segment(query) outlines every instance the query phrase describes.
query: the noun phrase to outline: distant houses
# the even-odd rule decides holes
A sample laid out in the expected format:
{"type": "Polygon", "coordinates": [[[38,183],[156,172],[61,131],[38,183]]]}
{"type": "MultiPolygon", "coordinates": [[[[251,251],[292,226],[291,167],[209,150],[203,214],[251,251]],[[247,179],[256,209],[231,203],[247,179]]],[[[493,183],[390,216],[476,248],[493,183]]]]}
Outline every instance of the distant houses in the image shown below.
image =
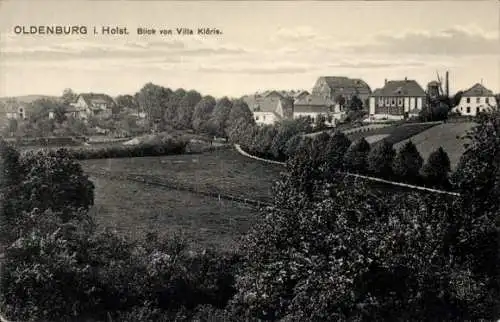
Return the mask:
{"type": "Polygon", "coordinates": [[[406,78],[403,80],[396,80],[386,81],[383,87],[375,90],[369,99],[369,117],[373,120],[381,119],[394,120],[399,120],[418,115],[426,103],[426,99],[427,95],[423,88],[414,80],[410,80],[406,78]]]}
{"type": "Polygon", "coordinates": [[[67,114],[77,118],[83,119],[87,119],[90,117],[111,115],[113,107],[114,109],[116,105],[115,101],[108,95],[100,93],[82,93],[77,96],[76,102],[70,104],[70,106],[67,110],[67,114]]]}
{"type": "Polygon", "coordinates": [[[324,76],[318,78],[312,90],[312,96],[317,96],[329,99],[339,104],[341,108],[349,105],[354,96],[358,97],[365,105],[372,92],[370,87],[363,79],[353,79],[342,76],[324,76]]]}
{"type": "Polygon", "coordinates": [[[340,120],[343,114],[338,106],[332,99],[319,96],[308,95],[300,99],[296,100],[294,104],[293,117],[295,119],[303,117],[306,117],[310,119],[311,123],[315,123],[319,117],[323,117],[326,121],[325,124],[328,126],[332,126],[335,124],[335,120],[340,120]]]}
{"type": "Polygon", "coordinates": [[[481,112],[486,112],[492,108],[497,107],[497,104],[494,93],[479,83],[476,83],[475,85],[463,92],[463,93],[458,105],[453,109],[454,112],[458,112],[462,115],[471,116],[475,116],[481,112]]]}
{"type": "Polygon", "coordinates": [[[19,120],[27,120],[29,117],[29,107],[27,103],[19,102],[14,102],[12,103],[7,105],[5,109],[5,115],[8,120],[14,119],[19,120]]]}
{"type": "Polygon", "coordinates": [[[259,93],[245,96],[242,98],[248,106],[252,112],[256,123],[263,125],[272,124],[283,119],[291,119],[293,116],[293,98],[290,97],[281,92],[275,91],[269,91],[271,92],[259,93]]]}

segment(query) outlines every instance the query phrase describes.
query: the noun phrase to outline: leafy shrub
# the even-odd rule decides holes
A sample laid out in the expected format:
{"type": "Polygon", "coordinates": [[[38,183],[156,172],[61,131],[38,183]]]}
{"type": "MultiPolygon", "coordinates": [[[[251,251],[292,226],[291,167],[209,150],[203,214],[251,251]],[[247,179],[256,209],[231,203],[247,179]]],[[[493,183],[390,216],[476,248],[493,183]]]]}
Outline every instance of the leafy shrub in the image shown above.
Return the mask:
{"type": "Polygon", "coordinates": [[[158,144],[152,143],[148,143],[130,146],[121,146],[97,148],[91,149],[85,148],[77,149],[73,149],[69,152],[75,159],[80,160],[94,159],[115,158],[143,157],[148,156],[160,156],[178,154],[184,153],[188,142],[182,141],[176,142],[172,140],[167,142],[158,144]]]}
{"type": "Polygon", "coordinates": [[[422,169],[422,175],[424,180],[426,184],[432,187],[439,188],[450,188],[450,183],[448,177],[451,170],[450,160],[446,152],[440,147],[429,155],[428,161],[424,165],[422,169]]]}
{"type": "Polygon", "coordinates": [[[351,145],[351,142],[344,133],[337,131],[332,134],[327,146],[327,152],[326,150],[327,158],[327,173],[330,177],[333,173],[338,170],[343,170],[344,166],[343,162],[345,154],[351,145]]]}
{"type": "Polygon", "coordinates": [[[358,173],[362,174],[367,172],[367,158],[370,151],[370,146],[368,142],[363,138],[352,144],[346,152],[344,156],[344,169],[349,172],[358,173]]]}
{"type": "MultiPolygon", "coordinates": [[[[293,176],[285,176],[276,189],[279,203],[262,211],[262,222],[252,229],[245,242],[243,267],[237,278],[237,292],[231,304],[234,314],[243,320],[248,317],[272,321],[300,321],[445,320],[494,318],[494,301],[492,282],[495,275],[478,274],[475,258],[481,258],[490,251],[477,247],[467,253],[462,250],[464,243],[474,240],[493,223],[486,221],[477,221],[469,216],[469,210],[463,211],[463,202],[436,196],[426,197],[416,194],[377,195],[351,180],[339,176],[335,182],[316,183],[312,194],[307,197],[297,188],[293,176]]],[[[306,165],[297,163],[294,173],[302,173],[306,165]]]]}
{"type": "Polygon", "coordinates": [[[367,161],[368,165],[368,173],[377,177],[387,179],[391,179],[393,173],[392,168],[393,163],[396,153],[392,145],[385,140],[382,140],[374,145],[373,149],[369,152],[367,161]]]}
{"type": "Polygon", "coordinates": [[[417,184],[421,181],[420,174],[420,170],[423,164],[423,159],[412,141],[408,141],[397,153],[393,163],[393,173],[397,179],[411,184],[417,184]]]}

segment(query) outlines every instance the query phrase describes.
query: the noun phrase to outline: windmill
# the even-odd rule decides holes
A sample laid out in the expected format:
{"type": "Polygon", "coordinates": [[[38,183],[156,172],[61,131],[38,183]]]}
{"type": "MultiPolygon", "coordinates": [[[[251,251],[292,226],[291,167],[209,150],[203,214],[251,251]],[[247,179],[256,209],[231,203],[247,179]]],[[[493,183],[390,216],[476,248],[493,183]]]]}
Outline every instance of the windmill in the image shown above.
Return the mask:
{"type": "Polygon", "coordinates": [[[445,86],[443,90],[443,81],[438,72],[436,71],[438,83],[439,85],[439,93],[441,96],[445,96],[448,97],[449,95],[449,73],[450,72],[446,71],[445,76],[445,80],[444,78],[445,86]]]}
{"type": "Polygon", "coordinates": [[[439,94],[440,96],[444,95],[444,93],[442,84],[442,80],[438,72],[436,70],[438,85],[439,83],[439,94]]]}

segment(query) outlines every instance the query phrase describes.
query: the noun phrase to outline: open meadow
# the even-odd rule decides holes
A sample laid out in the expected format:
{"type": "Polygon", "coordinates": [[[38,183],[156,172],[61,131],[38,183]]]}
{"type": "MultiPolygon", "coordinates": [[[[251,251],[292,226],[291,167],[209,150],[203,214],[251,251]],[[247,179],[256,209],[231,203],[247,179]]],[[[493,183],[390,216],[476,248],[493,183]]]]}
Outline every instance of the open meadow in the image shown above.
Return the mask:
{"type": "MultiPolygon", "coordinates": [[[[465,122],[463,123],[446,123],[438,125],[411,137],[411,141],[415,144],[422,157],[426,160],[432,152],[441,147],[446,151],[450,159],[452,170],[457,166],[461,156],[465,150],[464,144],[467,141],[461,139],[468,131],[474,127],[475,123],[469,122],[465,122]]],[[[394,145],[397,150],[409,140],[404,140],[394,145]]]]}
{"type": "Polygon", "coordinates": [[[271,189],[274,182],[283,170],[282,166],[266,164],[243,156],[231,149],[195,154],[187,154],[158,157],[145,157],[89,160],[81,161],[84,170],[88,172],[101,171],[118,174],[124,173],[141,177],[155,177],[158,181],[177,182],[183,186],[191,186],[198,190],[229,194],[264,201],[269,201],[271,197],[271,189]]]}
{"type": "Polygon", "coordinates": [[[91,173],[105,171],[111,174],[132,174],[141,177],[155,177],[157,181],[178,182],[184,186],[192,186],[201,190],[228,194],[266,201],[271,200],[271,187],[283,169],[281,166],[268,164],[247,158],[232,150],[219,150],[200,154],[189,154],[160,157],[147,157],[91,160],[81,161],[84,170],[91,174],[91,179],[95,184],[95,205],[93,209],[98,224],[103,227],[114,227],[119,231],[132,237],[139,237],[149,230],[171,234],[181,231],[193,244],[228,249],[233,248],[238,240],[257,220],[258,213],[256,209],[241,203],[203,196],[195,193],[124,180],[116,180],[93,175],[91,173]]]}
{"type": "Polygon", "coordinates": [[[95,185],[95,204],[91,211],[94,215],[97,223],[101,228],[108,227],[115,229],[122,234],[136,239],[144,236],[147,231],[154,231],[162,235],[182,234],[189,241],[190,246],[204,246],[230,250],[234,248],[238,240],[258,218],[257,210],[239,203],[202,196],[187,192],[161,188],[134,182],[113,180],[96,177],[90,177],[95,185]]]}

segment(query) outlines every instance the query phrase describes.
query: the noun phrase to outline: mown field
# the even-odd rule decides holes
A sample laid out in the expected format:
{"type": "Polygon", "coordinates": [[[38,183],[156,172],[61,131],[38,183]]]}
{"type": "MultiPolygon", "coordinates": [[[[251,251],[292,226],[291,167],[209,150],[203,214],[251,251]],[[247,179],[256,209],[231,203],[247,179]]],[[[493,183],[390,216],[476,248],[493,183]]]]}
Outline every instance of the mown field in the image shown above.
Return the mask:
{"type": "MultiPolygon", "coordinates": [[[[461,139],[475,124],[471,122],[467,122],[465,123],[447,123],[438,125],[416,135],[411,138],[412,141],[416,146],[423,158],[426,160],[431,153],[440,147],[441,147],[448,153],[453,170],[457,165],[461,156],[465,150],[464,146],[465,140],[461,139]]],[[[395,145],[395,148],[399,148],[409,140],[405,140],[395,145]]]]}
{"type": "MultiPolygon", "coordinates": [[[[228,249],[233,248],[241,236],[256,222],[258,213],[256,209],[240,203],[204,196],[198,194],[128,181],[115,180],[91,175],[96,187],[95,205],[93,211],[100,226],[114,227],[121,232],[132,237],[142,236],[148,229],[167,234],[183,232],[188,239],[199,245],[228,249]]],[[[183,186],[190,185],[196,187],[202,191],[210,191],[266,201],[271,200],[271,187],[283,168],[244,157],[232,150],[219,150],[211,153],[152,157],[92,160],[81,161],[82,166],[88,173],[104,171],[114,174],[124,173],[147,177],[154,176],[160,181],[177,182],[183,186]]]]}
{"type": "Polygon", "coordinates": [[[181,234],[190,242],[191,246],[203,246],[230,250],[235,248],[240,237],[255,223],[258,215],[257,211],[242,204],[200,196],[195,194],[146,185],[133,182],[112,180],[96,177],[90,177],[95,185],[95,204],[92,210],[96,220],[100,227],[109,227],[115,229],[121,233],[135,239],[144,236],[147,231],[156,231],[161,235],[168,235],[181,234]]]}
{"type": "Polygon", "coordinates": [[[189,154],[158,157],[127,158],[113,159],[89,160],[81,162],[84,169],[89,172],[103,170],[110,173],[124,173],[147,177],[153,176],[161,181],[163,179],[167,182],[177,182],[183,186],[191,186],[202,191],[207,191],[235,195],[258,200],[267,201],[271,196],[271,187],[283,168],[278,165],[271,165],[247,158],[232,150],[219,150],[198,154],[189,154]]]}

